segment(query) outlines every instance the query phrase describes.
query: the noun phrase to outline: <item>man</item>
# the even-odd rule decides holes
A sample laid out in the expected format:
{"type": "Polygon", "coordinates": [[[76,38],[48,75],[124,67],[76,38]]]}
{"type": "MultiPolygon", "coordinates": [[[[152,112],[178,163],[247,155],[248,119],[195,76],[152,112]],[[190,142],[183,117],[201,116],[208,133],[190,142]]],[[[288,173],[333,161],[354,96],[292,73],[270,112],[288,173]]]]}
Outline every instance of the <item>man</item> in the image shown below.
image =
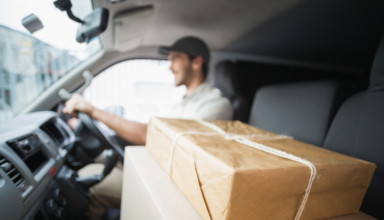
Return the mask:
{"type": "MultiPolygon", "coordinates": [[[[171,47],[160,47],[159,53],[166,55],[171,62],[170,68],[174,75],[176,86],[186,85],[186,94],[182,99],[170,106],[168,114],[162,116],[187,119],[232,119],[232,109],[228,100],[222,96],[219,90],[210,86],[208,82],[205,81],[207,76],[210,57],[208,48],[204,42],[198,38],[194,37],[184,37],[175,42],[171,47]]],[[[66,105],[63,110],[64,113],[72,114],[76,116],[76,112],[80,111],[87,114],[91,117],[102,122],[112,129],[119,135],[131,143],[139,145],[145,145],[147,129],[147,125],[142,123],[127,120],[115,115],[97,108],[88,102],[81,96],[77,94],[67,101],[66,105]]],[[[91,219],[101,219],[103,213],[106,207],[120,208],[122,175],[121,170],[116,169],[102,182],[96,185],[91,189],[92,195],[89,214],[91,219]]],[[[80,170],[79,175],[84,176],[90,175],[94,173],[101,173],[102,167],[98,167],[96,172],[93,165],[90,165],[80,170]]]]}

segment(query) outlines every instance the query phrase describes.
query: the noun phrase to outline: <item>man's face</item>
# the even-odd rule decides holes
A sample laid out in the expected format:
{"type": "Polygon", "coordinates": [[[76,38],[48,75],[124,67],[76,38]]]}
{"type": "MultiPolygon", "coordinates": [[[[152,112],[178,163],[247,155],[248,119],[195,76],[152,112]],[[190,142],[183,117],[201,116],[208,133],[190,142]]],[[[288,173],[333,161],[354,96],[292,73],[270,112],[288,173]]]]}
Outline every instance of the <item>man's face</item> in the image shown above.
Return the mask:
{"type": "Polygon", "coordinates": [[[193,79],[192,62],[187,54],[182,52],[170,52],[168,56],[168,58],[171,62],[170,70],[173,72],[175,79],[175,85],[177,86],[184,85],[188,86],[189,84],[192,80],[193,79]]]}

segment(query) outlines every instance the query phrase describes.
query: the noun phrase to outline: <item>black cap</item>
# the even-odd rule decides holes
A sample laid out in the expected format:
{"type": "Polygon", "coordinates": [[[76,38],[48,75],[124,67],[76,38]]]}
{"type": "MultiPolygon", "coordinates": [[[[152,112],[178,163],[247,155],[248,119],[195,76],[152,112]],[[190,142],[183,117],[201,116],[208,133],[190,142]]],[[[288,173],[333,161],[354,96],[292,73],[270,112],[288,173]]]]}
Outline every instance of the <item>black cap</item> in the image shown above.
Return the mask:
{"type": "Polygon", "coordinates": [[[186,37],[184,37],[176,41],[172,46],[168,47],[160,47],[159,49],[159,53],[165,55],[167,55],[172,51],[184,52],[190,55],[195,56],[199,56],[199,55],[203,57],[205,63],[209,63],[210,57],[209,50],[205,42],[200,39],[196,37],[190,36],[186,37]]]}

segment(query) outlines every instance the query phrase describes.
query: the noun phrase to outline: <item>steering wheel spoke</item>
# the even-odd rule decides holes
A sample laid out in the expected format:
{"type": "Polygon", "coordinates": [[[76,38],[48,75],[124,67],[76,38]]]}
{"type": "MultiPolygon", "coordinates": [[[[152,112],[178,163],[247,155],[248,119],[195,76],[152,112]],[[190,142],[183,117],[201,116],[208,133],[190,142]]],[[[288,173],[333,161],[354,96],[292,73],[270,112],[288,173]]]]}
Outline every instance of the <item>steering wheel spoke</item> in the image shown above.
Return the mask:
{"type": "Polygon", "coordinates": [[[99,139],[106,148],[110,148],[116,152],[121,162],[123,162],[124,158],[124,151],[122,147],[120,145],[114,134],[112,133],[108,130],[98,121],[94,119],[93,119],[88,115],[84,113],[80,112],[79,114],[79,118],[80,120],[92,133],[94,135],[99,139]]]}

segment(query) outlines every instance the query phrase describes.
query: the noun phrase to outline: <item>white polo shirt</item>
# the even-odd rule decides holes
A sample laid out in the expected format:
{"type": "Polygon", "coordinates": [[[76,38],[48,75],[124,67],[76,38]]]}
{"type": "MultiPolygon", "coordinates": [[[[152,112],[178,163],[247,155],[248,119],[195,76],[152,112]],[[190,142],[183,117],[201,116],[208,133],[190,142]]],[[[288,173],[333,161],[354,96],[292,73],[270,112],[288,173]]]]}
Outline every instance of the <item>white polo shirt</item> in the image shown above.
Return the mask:
{"type": "Polygon", "coordinates": [[[219,89],[212,87],[208,82],[204,82],[194,91],[188,96],[185,95],[180,99],[167,107],[169,107],[166,113],[161,115],[165,117],[185,119],[191,119],[214,120],[228,120],[232,119],[233,112],[232,107],[230,103],[227,98],[223,97],[219,89]]]}

